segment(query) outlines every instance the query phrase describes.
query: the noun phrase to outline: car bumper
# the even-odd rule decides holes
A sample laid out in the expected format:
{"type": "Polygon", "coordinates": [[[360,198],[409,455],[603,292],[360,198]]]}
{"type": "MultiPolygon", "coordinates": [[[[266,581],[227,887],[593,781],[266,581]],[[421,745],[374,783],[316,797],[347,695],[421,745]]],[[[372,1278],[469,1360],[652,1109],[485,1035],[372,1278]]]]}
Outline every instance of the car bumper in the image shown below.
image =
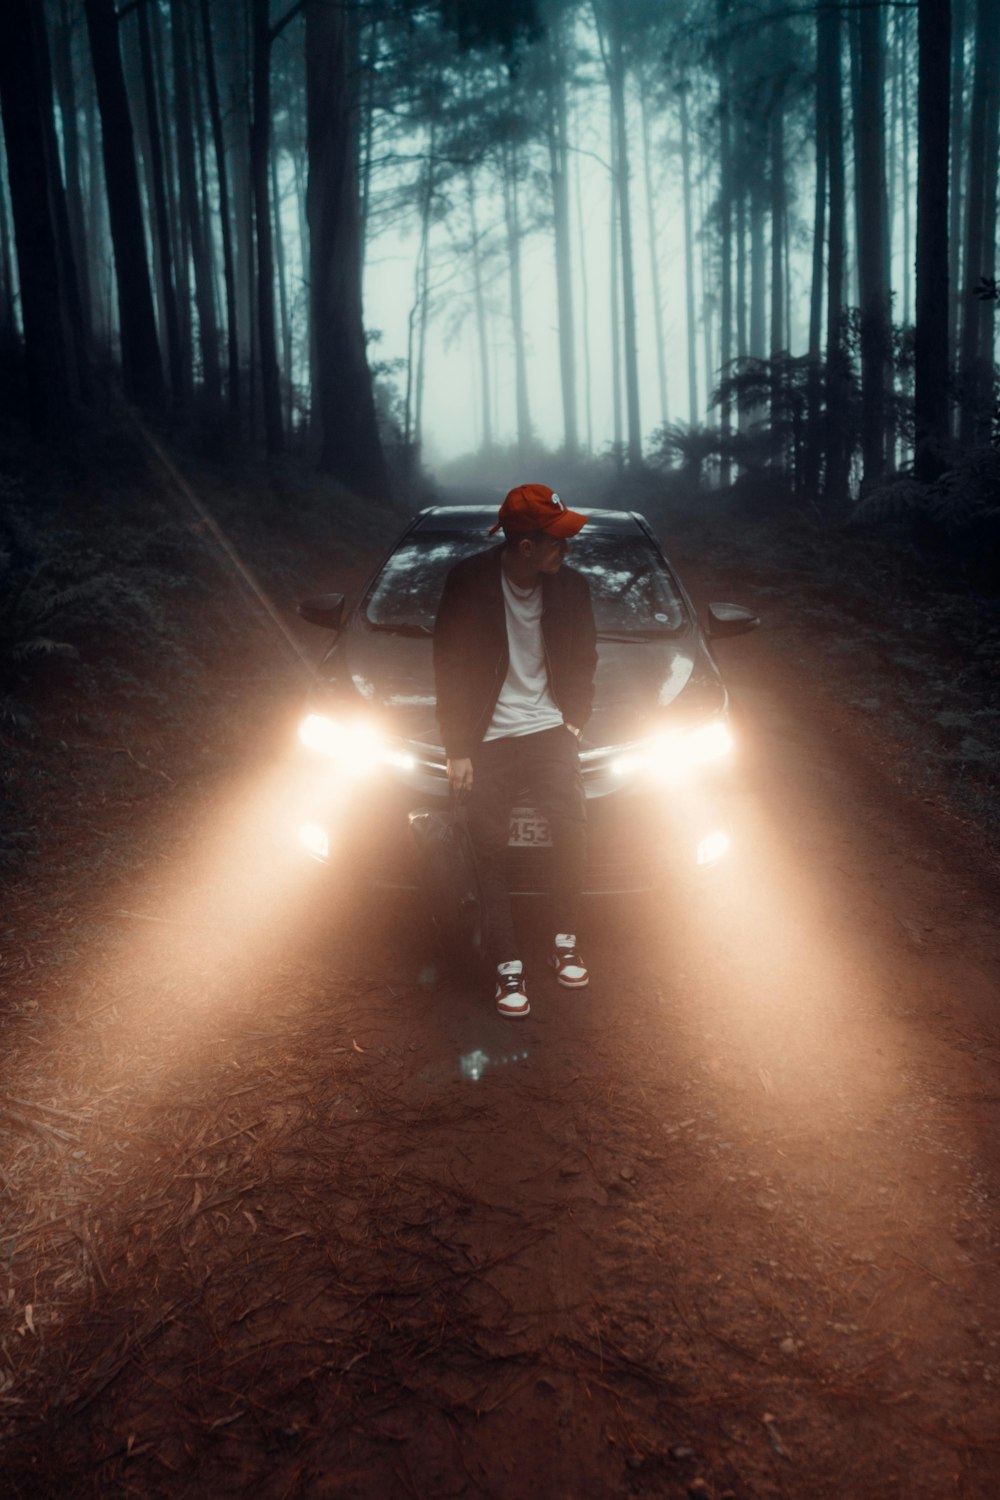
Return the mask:
{"type": "MultiPolygon", "coordinates": [[[[697,784],[674,788],[636,786],[587,798],[588,855],[583,893],[593,895],[640,893],[677,881],[698,879],[726,860],[731,847],[730,789],[718,779],[702,778],[697,784]]],[[[419,808],[447,812],[448,800],[443,780],[414,786],[406,779],[386,774],[347,787],[334,777],[317,777],[305,786],[289,823],[290,837],[298,834],[305,854],[342,876],[387,888],[414,889],[419,885],[416,854],[408,827],[408,815],[419,808]]],[[[537,894],[549,888],[552,853],[549,847],[520,845],[508,848],[508,883],[513,894],[537,894]]]]}

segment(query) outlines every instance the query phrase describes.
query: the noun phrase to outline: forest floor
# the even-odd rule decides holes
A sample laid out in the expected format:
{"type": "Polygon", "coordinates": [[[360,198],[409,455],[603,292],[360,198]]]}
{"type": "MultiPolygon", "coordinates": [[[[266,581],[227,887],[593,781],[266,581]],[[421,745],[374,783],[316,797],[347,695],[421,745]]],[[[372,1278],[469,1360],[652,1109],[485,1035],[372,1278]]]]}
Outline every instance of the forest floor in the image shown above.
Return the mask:
{"type": "Polygon", "coordinates": [[[769,543],[765,523],[688,519],[669,529],[671,552],[698,599],[725,598],[760,608],[762,629],[720,648],[742,739],[734,856],[710,881],[653,900],[590,903],[585,923],[590,990],[564,993],[544,974],[545,933],[535,910],[521,909],[533,988],[530,1020],[502,1022],[479,982],[443,976],[411,902],[367,893],[334,897],[286,839],[290,745],[302,694],[297,663],[257,625],[206,662],[203,689],[182,721],[59,751],[67,774],[36,800],[36,854],[10,884],[4,916],[4,1050],[0,1065],[0,1437],[7,1488],[17,1496],[494,1497],[824,1497],[995,1498],[1000,1467],[1000,948],[995,785],[998,711],[988,615],[940,594],[924,607],[888,553],[847,571],[805,527],[769,543]]]}

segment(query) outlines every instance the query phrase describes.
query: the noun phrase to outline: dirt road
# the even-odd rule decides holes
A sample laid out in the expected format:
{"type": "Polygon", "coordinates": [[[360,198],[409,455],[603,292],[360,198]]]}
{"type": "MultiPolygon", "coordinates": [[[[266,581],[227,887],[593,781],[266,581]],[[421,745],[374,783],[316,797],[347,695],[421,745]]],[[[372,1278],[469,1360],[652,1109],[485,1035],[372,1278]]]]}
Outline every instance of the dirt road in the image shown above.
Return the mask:
{"type": "MultiPolygon", "coordinates": [[[[6,1307],[0,1399],[8,1482],[18,1496],[561,1497],[993,1497],[1000,1493],[1000,1151],[1000,969],[995,882],[950,817],[897,784],[893,746],[846,704],[818,643],[810,655],[767,629],[724,648],[742,739],[736,850],[714,880],[665,899],[593,905],[585,932],[592,988],[566,994],[544,975],[545,932],[536,912],[522,911],[534,979],[530,1020],[503,1023],[477,985],[436,975],[426,936],[405,903],[355,899],[333,917],[308,876],[270,843],[284,798],[280,748],[265,766],[249,751],[235,778],[219,748],[274,695],[265,681],[205,728],[218,752],[150,809],[143,835],[157,851],[135,874],[95,875],[73,918],[79,936],[60,976],[18,969],[5,1120],[6,1307]]],[[[739,597],[727,580],[694,563],[699,589],[739,597]]],[[[279,748],[289,695],[270,710],[279,748]]]]}

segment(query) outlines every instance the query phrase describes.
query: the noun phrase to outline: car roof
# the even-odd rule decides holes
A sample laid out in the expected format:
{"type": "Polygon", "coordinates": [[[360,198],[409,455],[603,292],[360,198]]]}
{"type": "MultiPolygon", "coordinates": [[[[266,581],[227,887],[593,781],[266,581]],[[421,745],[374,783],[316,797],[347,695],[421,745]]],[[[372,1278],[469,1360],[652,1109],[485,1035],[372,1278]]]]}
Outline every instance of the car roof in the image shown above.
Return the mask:
{"type": "MultiPolygon", "coordinates": [[[[446,531],[451,532],[457,531],[486,534],[497,519],[497,507],[469,505],[456,506],[437,506],[426,508],[418,514],[414,529],[424,532],[446,531]]],[[[638,513],[610,509],[575,507],[578,513],[587,517],[588,524],[600,530],[628,534],[647,534],[638,513]]]]}

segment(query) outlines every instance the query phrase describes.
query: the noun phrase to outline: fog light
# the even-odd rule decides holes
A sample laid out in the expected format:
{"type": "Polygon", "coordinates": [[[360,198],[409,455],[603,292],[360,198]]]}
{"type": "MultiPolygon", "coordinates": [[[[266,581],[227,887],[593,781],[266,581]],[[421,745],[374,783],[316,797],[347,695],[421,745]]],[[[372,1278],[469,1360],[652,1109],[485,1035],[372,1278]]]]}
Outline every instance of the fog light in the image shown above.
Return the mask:
{"type": "Polygon", "coordinates": [[[712,865],[725,856],[730,847],[730,837],[725,831],[717,830],[708,835],[698,843],[696,857],[698,866],[712,865]]]}
{"type": "Polygon", "coordinates": [[[302,823],[298,831],[299,843],[309,855],[318,860],[325,861],[329,856],[329,840],[327,832],[321,825],[312,822],[302,823]]]}

